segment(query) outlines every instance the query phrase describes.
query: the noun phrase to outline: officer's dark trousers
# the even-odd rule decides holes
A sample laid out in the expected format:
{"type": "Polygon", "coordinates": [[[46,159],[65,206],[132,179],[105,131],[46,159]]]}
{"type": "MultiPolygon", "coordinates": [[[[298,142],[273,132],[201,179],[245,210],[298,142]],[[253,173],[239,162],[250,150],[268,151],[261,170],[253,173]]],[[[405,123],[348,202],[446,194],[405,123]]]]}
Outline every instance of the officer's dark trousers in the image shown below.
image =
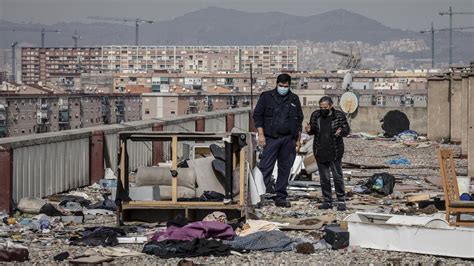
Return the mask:
{"type": "Polygon", "coordinates": [[[268,188],[271,184],[271,177],[276,161],[278,162],[278,174],[275,185],[276,199],[277,201],[286,200],[287,196],[287,189],[291,168],[293,165],[296,155],[296,141],[290,136],[284,136],[286,137],[274,138],[266,137],[266,145],[263,151],[261,160],[259,164],[259,168],[262,173],[266,187],[268,188]]]}
{"type": "Polygon", "coordinates": [[[345,195],[343,174],[341,162],[341,159],[336,159],[338,160],[327,162],[317,162],[320,178],[320,182],[322,190],[323,198],[325,202],[332,202],[332,193],[330,177],[331,179],[331,172],[333,178],[336,195],[339,202],[345,201],[345,195]]]}

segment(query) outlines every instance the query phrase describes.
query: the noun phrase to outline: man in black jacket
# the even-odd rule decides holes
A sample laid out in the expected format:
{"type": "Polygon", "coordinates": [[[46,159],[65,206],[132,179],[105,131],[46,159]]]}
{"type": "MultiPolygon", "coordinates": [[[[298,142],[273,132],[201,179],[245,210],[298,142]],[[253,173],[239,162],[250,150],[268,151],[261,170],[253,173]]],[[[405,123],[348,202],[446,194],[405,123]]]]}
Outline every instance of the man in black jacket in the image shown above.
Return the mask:
{"type": "Polygon", "coordinates": [[[310,123],[304,128],[309,135],[314,135],[313,151],[315,155],[318,167],[324,203],[319,207],[322,209],[330,209],[333,207],[332,200],[332,191],[330,179],[332,173],[337,198],[338,202],[337,207],[338,211],[346,211],[345,198],[345,192],[342,168],[342,159],[344,152],[344,143],[343,138],[349,134],[350,130],[347,120],[343,112],[333,108],[333,101],[329,96],[325,96],[320,99],[319,103],[320,109],[313,112],[311,116],[310,123]]]}
{"type": "Polygon", "coordinates": [[[281,207],[291,207],[291,203],[287,199],[287,188],[290,171],[296,156],[296,152],[300,146],[300,133],[302,128],[303,114],[300,102],[298,96],[290,91],[291,77],[287,74],[282,74],[277,77],[277,87],[270,91],[262,92],[255,108],[253,116],[258,133],[258,141],[260,146],[264,147],[261,159],[258,166],[263,175],[265,184],[268,192],[272,192],[271,176],[276,161],[278,161],[278,175],[274,189],[276,193],[275,205],[281,207]]]}

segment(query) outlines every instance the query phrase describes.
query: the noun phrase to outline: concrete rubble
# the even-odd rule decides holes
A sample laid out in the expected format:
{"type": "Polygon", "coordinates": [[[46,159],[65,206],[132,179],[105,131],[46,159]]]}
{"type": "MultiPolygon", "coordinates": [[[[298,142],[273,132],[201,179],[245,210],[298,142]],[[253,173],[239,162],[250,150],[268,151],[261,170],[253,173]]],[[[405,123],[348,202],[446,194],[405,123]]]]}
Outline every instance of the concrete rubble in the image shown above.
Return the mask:
{"type": "MultiPolygon", "coordinates": [[[[300,244],[298,249],[286,252],[266,252],[254,251],[242,254],[233,252],[230,256],[220,257],[210,256],[206,257],[186,258],[197,264],[235,264],[244,265],[267,264],[295,264],[300,265],[328,263],[332,264],[367,263],[399,264],[412,263],[434,264],[443,263],[450,264],[471,263],[463,259],[383,250],[365,249],[355,246],[351,246],[336,250],[331,249],[325,238],[325,226],[329,224],[339,224],[349,215],[358,211],[362,212],[424,216],[438,214],[443,205],[436,202],[443,198],[443,190],[436,184],[439,173],[436,149],[441,146],[453,149],[458,157],[460,153],[460,146],[432,143],[428,145],[397,145],[401,143],[380,138],[370,139],[364,137],[346,138],[346,153],[343,161],[348,199],[348,210],[344,212],[317,209],[321,201],[321,189],[309,190],[291,189],[289,193],[292,204],[292,208],[276,208],[269,196],[264,200],[262,206],[256,209],[256,214],[261,220],[278,222],[277,226],[290,237],[297,239],[294,244],[300,244]],[[395,177],[395,185],[393,193],[387,196],[375,193],[365,194],[355,192],[357,187],[364,184],[373,174],[382,172],[389,173],[395,177]],[[388,160],[405,158],[411,163],[399,164],[389,164],[388,160]]],[[[3,215],[4,219],[0,231],[1,242],[11,241],[28,247],[30,263],[35,264],[53,263],[55,255],[62,262],[77,260],[91,263],[112,261],[117,264],[126,264],[137,263],[141,265],[155,264],[162,265],[176,265],[182,258],[161,259],[156,256],[141,253],[147,237],[157,230],[157,224],[133,223],[121,228],[128,233],[124,236],[119,237],[119,244],[112,247],[70,245],[72,237],[81,235],[85,228],[106,226],[115,228],[117,224],[112,202],[101,195],[111,192],[98,184],[64,194],[69,196],[69,202],[60,204],[61,196],[57,195],[47,199],[65,218],[59,219],[40,214],[36,210],[29,210],[30,214],[17,211],[13,217],[3,215]],[[97,208],[87,209],[85,201],[97,208]]],[[[458,175],[466,175],[467,160],[458,158],[456,164],[458,175]]],[[[317,176],[313,175],[313,182],[319,183],[317,176]]]]}

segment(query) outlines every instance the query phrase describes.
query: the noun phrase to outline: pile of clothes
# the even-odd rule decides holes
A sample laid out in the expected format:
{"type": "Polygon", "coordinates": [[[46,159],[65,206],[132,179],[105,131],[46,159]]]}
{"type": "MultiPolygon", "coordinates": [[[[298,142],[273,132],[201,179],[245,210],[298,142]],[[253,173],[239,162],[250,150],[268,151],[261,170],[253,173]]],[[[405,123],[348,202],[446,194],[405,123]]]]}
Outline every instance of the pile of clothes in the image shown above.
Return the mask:
{"type": "Polygon", "coordinates": [[[182,257],[213,256],[229,256],[232,250],[241,253],[245,253],[253,250],[277,252],[282,251],[289,251],[293,249],[295,241],[282,232],[278,230],[277,225],[270,222],[262,221],[248,220],[246,224],[242,220],[238,220],[233,223],[229,223],[225,214],[221,212],[214,212],[207,216],[201,221],[189,223],[184,217],[178,216],[175,220],[168,222],[166,229],[154,233],[150,241],[143,247],[143,253],[152,254],[164,258],[182,257]]]}

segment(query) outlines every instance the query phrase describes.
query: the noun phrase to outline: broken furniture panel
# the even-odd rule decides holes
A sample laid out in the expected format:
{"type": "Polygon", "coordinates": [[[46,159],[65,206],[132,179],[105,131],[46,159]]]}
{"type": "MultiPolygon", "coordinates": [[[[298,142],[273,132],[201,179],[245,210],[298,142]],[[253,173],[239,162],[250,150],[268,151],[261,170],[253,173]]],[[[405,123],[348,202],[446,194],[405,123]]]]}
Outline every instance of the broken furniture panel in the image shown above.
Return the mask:
{"type": "MultiPolygon", "coordinates": [[[[160,221],[167,221],[174,218],[178,214],[182,214],[191,219],[200,219],[208,213],[217,210],[225,211],[239,217],[247,214],[247,195],[245,175],[246,150],[248,149],[246,141],[247,134],[241,133],[204,133],[198,132],[194,133],[188,132],[123,132],[119,134],[120,142],[120,157],[119,177],[117,189],[117,196],[116,200],[120,202],[117,216],[117,220],[119,224],[127,220],[132,220],[136,219],[149,222],[153,220],[160,221]],[[231,149],[228,155],[232,157],[230,166],[235,166],[238,157],[240,173],[238,174],[240,190],[239,194],[235,198],[231,193],[226,195],[231,198],[229,202],[219,201],[221,202],[177,201],[180,197],[179,190],[179,184],[184,184],[180,179],[180,172],[187,172],[182,168],[178,168],[178,142],[183,141],[222,141],[231,143],[233,145],[228,145],[231,149]],[[171,155],[172,159],[171,166],[166,172],[166,178],[170,178],[171,200],[145,200],[139,201],[133,200],[130,196],[130,181],[128,176],[129,170],[129,157],[127,151],[127,143],[131,141],[171,141],[171,155]]],[[[232,191],[232,183],[231,181],[226,189],[232,191]]],[[[230,175],[231,180],[234,175],[230,175]]]]}

